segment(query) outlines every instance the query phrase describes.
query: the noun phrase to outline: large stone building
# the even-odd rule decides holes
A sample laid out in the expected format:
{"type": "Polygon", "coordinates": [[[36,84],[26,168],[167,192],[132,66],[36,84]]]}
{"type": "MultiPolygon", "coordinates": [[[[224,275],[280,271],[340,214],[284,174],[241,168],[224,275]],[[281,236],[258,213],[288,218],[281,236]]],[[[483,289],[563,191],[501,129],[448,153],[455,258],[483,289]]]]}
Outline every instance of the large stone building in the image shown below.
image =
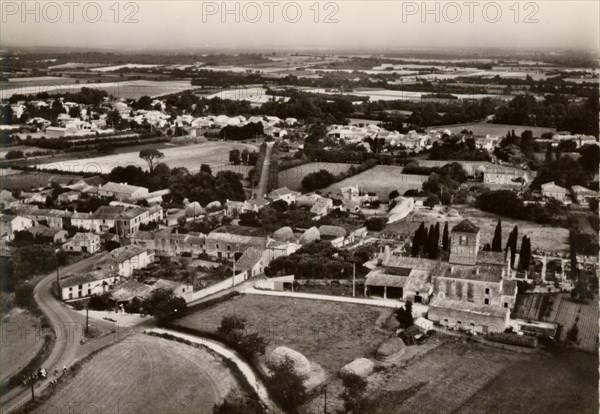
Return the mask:
{"type": "Polygon", "coordinates": [[[365,294],[394,298],[417,303],[429,303],[428,318],[435,323],[452,328],[466,329],[481,333],[503,330],[508,326],[510,311],[515,305],[517,285],[510,265],[503,252],[481,251],[480,229],[470,221],[464,219],[451,230],[451,250],[448,262],[430,259],[398,256],[391,255],[388,247],[384,252],[380,266],[369,273],[365,283],[365,294]]]}

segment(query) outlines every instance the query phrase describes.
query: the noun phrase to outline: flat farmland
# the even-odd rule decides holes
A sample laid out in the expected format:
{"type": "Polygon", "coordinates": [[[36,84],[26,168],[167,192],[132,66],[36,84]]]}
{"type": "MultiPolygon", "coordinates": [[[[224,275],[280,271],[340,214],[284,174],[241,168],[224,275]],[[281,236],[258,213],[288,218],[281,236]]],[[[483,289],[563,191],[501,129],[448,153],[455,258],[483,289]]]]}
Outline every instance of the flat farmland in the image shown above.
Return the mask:
{"type": "Polygon", "coordinates": [[[186,316],[174,322],[179,325],[208,332],[215,332],[223,317],[234,315],[247,318],[247,332],[256,332],[268,341],[267,352],[278,346],[288,346],[302,353],[310,360],[316,362],[333,375],[344,365],[361,356],[369,356],[388,335],[376,329],[375,322],[381,312],[379,308],[360,305],[315,300],[265,296],[248,294],[207,309],[186,316]]]}
{"type": "Polygon", "coordinates": [[[7,315],[3,317],[1,326],[2,332],[2,341],[0,349],[0,359],[2,362],[2,369],[0,375],[0,383],[2,383],[27,365],[40,351],[44,343],[44,337],[40,319],[31,314],[30,312],[15,308],[7,315]]]}
{"type": "Polygon", "coordinates": [[[169,412],[186,413],[210,413],[215,403],[220,402],[230,390],[239,389],[239,385],[229,370],[223,365],[221,360],[204,349],[198,349],[181,343],[143,334],[135,335],[97,354],[84,364],[74,377],[61,384],[52,396],[34,412],[43,413],[86,412],[93,406],[94,412],[163,413],[169,412]]]}
{"type": "Polygon", "coordinates": [[[422,175],[411,175],[402,173],[403,168],[399,166],[378,165],[370,169],[354,176],[333,184],[326,188],[321,190],[322,193],[333,192],[339,192],[340,187],[351,186],[357,186],[362,190],[366,192],[375,192],[382,201],[387,201],[390,192],[396,189],[402,194],[409,189],[420,189],[423,182],[429,177],[422,175]]]}
{"type": "Polygon", "coordinates": [[[358,167],[358,164],[332,163],[319,162],[312,162],[282,171],[278,173],[278,182],[280,187],[286,187],[294,191],[302,191],[302,187],[301,183],[303,178],[307,175],[322,170],[326,170],[335,175],[345,172],[353,165],[358,167]]]}
{"type": "MultiPolygon", "coordinates": [[[[510,219],[502,217],[502,238],[503,244],[505,244],[511,231],[516,224],[520,233],[518,243],[519,247],[523,235],[527,235],[531,239],[532,247],[532,251],[538,250],[550,252],[567,252],[569,248],[568,240],[569,234],[567,228],[548,226],[527,221],[510,219]]],[[[499,216],[480,210],[470,206],[452,206],[458,213],[459,217],[451,217],[444,213],[438,208],[431,210],[427,208],[420,208],[415,210],[410,219],[418,223],[424,221],[426,225],[435,224],[438,220],[442,226],[445,221],[448,221],[450,229],[464,219],[468,219],[481,228],[481,244],[491,243],[499,216]]],[[[400,228],[401,230],[403,222],[389,229],[400,228]]]]}
{"type": "MultiPolygon", "coordinates": [[[[184,317],[175,322],[179,325],[207,332],[215,332],[223,317],[236,315],[247,319],[246,329],[248,333],[256,332],[267,340],[266,356],[277,346],[287,346],[303,354],[308,360],[321,366],[326,373],[330,408],[343,405],[339,397],[344,388],[338,374],[340,368],[358,357],[372,358],[377,348],[391,333],[384,331],[376,326],[377,319],[384,310],[369,306],[314,300],[279,297],[268,297],[250,294],[233,299],[209,309],[202,310],[184,317]]],[[[315,404],[322,408],[320,396],[315,396],[314,400],[306,404],[304,412],[315,412],[315,404]]]]}
{"type": "MultiPolygon", "coordinates": [[[[59,174],[37,171],[31,171],[23,172],[15,170],[9,170],[1,169],[0,178],[2,182],[2,188],[10,191],[17,190],[27,190],[49,186],[48,180],[52,177],[62,176],[59,174]],[[13,171],[17,171],[14,174],[13,171]]],[[[67,175],[63,174],[75,180],[83,178],[82,176],[67,175]]]]}
{"type": "Polygon", "coordinates": [[[587,303],[578,303],[571,300],[569,294],[559,294],[554,297],[551,313],[547,321],[559,323],[562,327],[560,338],[561,341],[565,341],[567,333],[576,322],[578,329],[578,343],[575,347],[582,350],[590,352],[597,352],[598,348],[598,321],[599,317],[598,300],[597,296],[592,300],[587,303]]]}
{"type": "MultiPolygon", "coordinates": [[[[160,161],[167,164],[170,168],[183,167],[187,168],[192,172],[198,171],[203,163],[209,164],[212,168],[214,173],[221,170],[231,170],[246,175],[251,167],[244,165],[235,166],[229,163],[229,151],[234,149],[253,151],[259,149],[255,146],[250,144],[229,142],[208,142],[204,143],[178,146],[173,145],[160,151],[166,156],[160,161]]],[[[147,163],[138,157],[139,151],[121,153],[113,155],[63,161],[37,165],[41,169],[57,169],[65,171],[108,174],[114,167],[133,165],[147,169],[147,163]]]]}
{"type": "Polygon", "coordinates": [[[502,373],[506,368],[518,361],[522,361],[528,357],[519,354],[503,351],[475,343],[469,343],[455,338],[442,344],[420,358],[410,361],[405,365],[393,368],[387,372],[374,374],[370,380],[381,384],[379,392],[372,395],[376,413],[427,413],[436,414],[453,412],[478,393],[491,381],[502,373]]]}
{"type": "Polygon", "coordinates": [[[442,131],[447,129],[454,133],[459,133],[464,130],[472,131],[474,135],[482,135],[484,136],[488,134],[491,136],[505,136],[509,131],[514,129],[516,134],[520,136],[525,130],[532,130],[534,136],[539,137],[546,132],[556,132],[555,128],[549,128],[529,126],[503,124],[485,123],[472,123],[470,124],[464,124],[446,125],[428,128],[428,130],[433,130],[442,131]]]}
{"type": "Polygon", "coordinates": [[[495,414],[512,413],[516,414],[525,413],[537,414],[548,413],[565,413],[594,414],[598,413],[598,353],[591,354],[574,351],[559,351],[551,354],[543,353],[515,363],[505,370],[455,412],[459,414],[473,414],[486,413],[495,414]]]}

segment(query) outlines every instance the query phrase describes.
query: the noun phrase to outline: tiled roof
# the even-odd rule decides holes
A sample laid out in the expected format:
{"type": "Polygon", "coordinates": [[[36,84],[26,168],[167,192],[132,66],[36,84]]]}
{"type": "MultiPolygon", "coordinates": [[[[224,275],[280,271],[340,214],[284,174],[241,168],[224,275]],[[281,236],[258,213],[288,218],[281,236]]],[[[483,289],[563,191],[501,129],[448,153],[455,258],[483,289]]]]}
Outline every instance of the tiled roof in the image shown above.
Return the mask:
{"type": "Polygon", "coordinates": [[[487,251],[479,251],[477,258],[477,264],[505,265],[505,252],[487,251]]]}
{"type": "Polygon", "coordinates": [[[118,302],[128,302],[136,297],[141,299],[147,296],[151,291],[153,287],[131,280],[127,280],[121,284],[117,285],[114,289],[110,296],[114,300],[118,302]]]}
{"type": "Polygon", "coordinates": [[[474,233],[478,233],[480,230],[480,228],[467,219],[465,219],[458,224],[452,228],[452,232],[474,233]]]}
{"type": "Polygon", "coordinates": [[[141,189],[146,189],[143,187],[130,185],[123,183],[108,182],[101,186],[99,190],[116,193],[132,195],[137,191],[141,189]]]}
{"type": "Polygon", "coordinates": [[[240,258],[236,262],[236,270],[244,271],[253,268],[256,264],[261,258],[264,250],[260,248],[254,247],[248,247],[244,252],[240,258]]]}
{"type": "Polygon", "coordinates": [[[115,273],[107,269],[100,270],[96,270],[84,273],[71,274],[64,277],[60,279],[60,287],[62,288],[76,286],[83,284],[110,278],[116,277],[115,273]]]}
{"type": "Polygon", "coordinates": [[[449,299],[442,299],[438,297],[433,297],[429,304],[430,308],[434,307],[482,315],[503,318],[507,315],[508,309],[490,305],[483,305],[465,301],[461,301],[449,299]]]}
{"type": "Polygon", "coordinates": [[[408,277],[392,275],[383,273],[382,269],[376,269],[368,273],[366,279],[365,284],[369,286],[376,286],[381,287],[385,286],[390,287],[404,287],[408,280],[408,277]]]}
{"type": "Polygon", "coordinates": [[[119,216],[126,211],[127,207],[121,206],[101,206],[92,214],[93,218],[102,219],[115,219],[119,216]]]}
{"type": "Polygon", "coordinates": [[[128,259],[138,255],[148,250],[143,247],[135,245],[129,245],[127,246],[120,247],[110,252],[110,257],[117,262],[121,263],[128,259]]]}
{"type": "Polygon", "coordinates": [[[484,266],[480,265],[472,266],[468,266],[454,265],[451,272],[443,277],[457,279],[461,279],[496,283],[500,283],[503,275],[503,268],[496,266],[484,266]]]}

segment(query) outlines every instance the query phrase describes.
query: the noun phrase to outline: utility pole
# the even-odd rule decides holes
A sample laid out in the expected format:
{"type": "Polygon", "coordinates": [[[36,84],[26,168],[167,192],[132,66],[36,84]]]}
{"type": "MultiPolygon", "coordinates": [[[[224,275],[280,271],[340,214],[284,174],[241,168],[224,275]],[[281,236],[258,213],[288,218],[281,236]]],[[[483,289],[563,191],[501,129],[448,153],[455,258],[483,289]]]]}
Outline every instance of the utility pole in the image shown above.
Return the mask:
{"type": "Polygon", "coordinates": [[[355,291],[356,283],[356,265],[357,264],[353,263],[353,297],[355,297],[356,289],[355,291]]]}
{"type": "Polygon", "coordinates": [[[324,389],[324,414],[327,414],[327,387],[325,384],[324,389]]]}
{"type": "Polygon", "coordinates": [[[86,334],[89,334],[89,303],[86,307],[86,334]]]}

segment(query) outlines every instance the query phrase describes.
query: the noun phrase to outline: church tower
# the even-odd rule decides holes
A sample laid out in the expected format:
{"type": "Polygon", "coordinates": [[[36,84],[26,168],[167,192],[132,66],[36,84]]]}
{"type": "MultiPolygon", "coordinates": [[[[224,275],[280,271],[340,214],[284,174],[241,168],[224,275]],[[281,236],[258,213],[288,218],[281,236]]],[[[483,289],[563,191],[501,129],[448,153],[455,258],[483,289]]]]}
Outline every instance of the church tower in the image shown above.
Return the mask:
{"type": "Polygon", "coordinates": [[[466,218],[451,230],[450,256],[449,261],[450,264],[468,265],[475,265],[477,261],[477,257],[480,246],[480,228],[468,220],[466,218]]]}

